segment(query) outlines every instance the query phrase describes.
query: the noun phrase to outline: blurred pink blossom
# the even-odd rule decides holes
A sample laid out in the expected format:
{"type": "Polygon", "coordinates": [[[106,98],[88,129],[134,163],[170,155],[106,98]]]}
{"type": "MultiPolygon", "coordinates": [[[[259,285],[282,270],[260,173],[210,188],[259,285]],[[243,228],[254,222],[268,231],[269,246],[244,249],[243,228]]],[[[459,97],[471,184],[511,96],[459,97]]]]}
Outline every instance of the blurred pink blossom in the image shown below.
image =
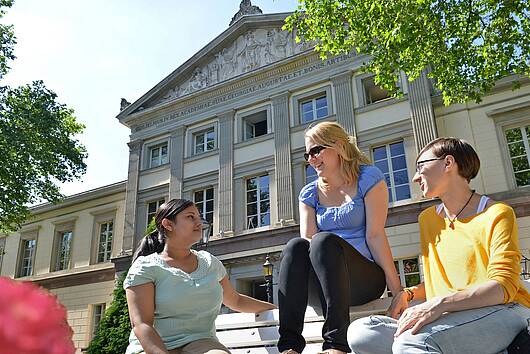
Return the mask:
{"type": "Polygon", "coordinates": [[[72,340],[72,331],[67,322],[65,309],[52,294],[32,283],[15,281],[9,278],[0,277],[0,354],[71,354],[76,352],[72,340]]]}

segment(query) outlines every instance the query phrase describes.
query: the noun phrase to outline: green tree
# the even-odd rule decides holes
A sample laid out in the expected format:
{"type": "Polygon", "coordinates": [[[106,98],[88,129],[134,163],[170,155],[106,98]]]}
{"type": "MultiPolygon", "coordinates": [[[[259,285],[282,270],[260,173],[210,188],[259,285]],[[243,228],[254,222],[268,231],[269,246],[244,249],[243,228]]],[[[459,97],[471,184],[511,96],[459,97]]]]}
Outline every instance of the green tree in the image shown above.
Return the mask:
{"type": "Polygon", "coordinates": [[[113,292],[113,299],[111,304],[105,313],[99,324],[94,337],[87,349],[87,354],[109,354],[124,353],[128,345],[128,338],[131,331],[131,327],[125,292],[123,288],[123,282],[127,272],[123,272],[117,282],[116,287],[113,292]]]}
{"type": "Polygon", "coordinates": [[[300,0],[299,8],[286,21],[285,29],[296,30],[298,40],[313,42],[322,57],[355,51],[359,55],[367,55],[367,60],[363,69],[376,74],[375,82],[395,93],[398,89],[396,85],[396,72],[404,71],[411,81],[417,78],[424,69],[430,68],[429,77],[433,78],[437,86],[441,90],[445,105],[472,100],[479,102],[482,96],[492,89],[496,82],[502,78],[511,75],[530,76],[530,3],[525,0],[345,0],[300,0]]]}
{"type": "MultiPolygon", "coordinates": [[[[84,126],[76,121],[72,110],[57,101],[57,95],[46,87],[42,81],[36,81],[30,84],[15,88],[0,85],[0,233],[13,231],[30,216],[28,205],[44,200],[56,203],[63,197],[56,183],[71,181],[80,177],[87,170],[84,161],[87,156],[85,148],[75,137],[83,131],[84,126]]],[[[7,73],[9,60],[14,59],[13,49],[15,42],[12,26],[0,25],[0,79],[7,73]]],[[[12,5],[12,0],[0,0],[0,19],[5,12],[5,8],[12,5]]]]}

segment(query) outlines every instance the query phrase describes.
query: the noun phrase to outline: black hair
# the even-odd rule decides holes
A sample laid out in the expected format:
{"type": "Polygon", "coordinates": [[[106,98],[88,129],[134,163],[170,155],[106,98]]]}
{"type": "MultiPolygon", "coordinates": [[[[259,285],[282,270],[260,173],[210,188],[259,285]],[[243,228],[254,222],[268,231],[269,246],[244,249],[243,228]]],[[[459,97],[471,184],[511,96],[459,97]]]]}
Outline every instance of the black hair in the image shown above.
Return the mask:
{"type": "Polygon", "coordinates": [[[187,208],[195,205],[192,201],[185,199],[173,199],[163,204],[157,210],[154,218],[156,226],[156,229],[143,237],[133,256],[133,262],[140,256],[146,256],[153,253],[160,253],[164,248],[166,240],[165,229],[162,223],[163,219],[175,220],[177,215],[178,214],[187,208]]]}

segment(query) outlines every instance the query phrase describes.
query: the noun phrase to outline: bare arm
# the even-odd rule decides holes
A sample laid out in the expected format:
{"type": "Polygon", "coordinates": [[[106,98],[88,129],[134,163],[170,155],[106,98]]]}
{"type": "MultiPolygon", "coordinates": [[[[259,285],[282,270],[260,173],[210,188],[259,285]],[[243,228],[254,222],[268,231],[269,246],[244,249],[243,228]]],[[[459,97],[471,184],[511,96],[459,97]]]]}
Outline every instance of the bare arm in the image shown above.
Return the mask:
{"type": "Polygon", "coordinates": [[[257,313],[278,308],[273,304],[259,300],[253,298],[239,293],[234,289],[227,276],[225,276],[220,282],[223,289],[223,304],[235,311],[244,312],[257,313]]]}
{"type": "Polygon", "coordinates": [[[126,293],[127,301],[132,328],[136,336],[140,342],[146,354],[169,354],[160,336],[153,327],[154,317],[154,296],[155,290],[153,282],[140,285],[132,286],[126,289],[126,293]]]}
{"type": "Polygon", "coordinates": [[[401,285],[394,264],[393,258],[384,227],[386,222],[388,205],[388,193],[386,185],[384,181],[380,181],[365,195],[366,225],[366,237],[367,243],[376,263],[383,269],[387,286],[394,296],[398,294],[401,290],[401,285]]]}
{"type": "Polygon", "coordinates": [[[311,240],[313,236],[319,231],[316,224],[316,214],[315,209],[308,205],[302,202],[299,202],[300,226],[300,233],[301,237],[306,239],[311,240]]]}

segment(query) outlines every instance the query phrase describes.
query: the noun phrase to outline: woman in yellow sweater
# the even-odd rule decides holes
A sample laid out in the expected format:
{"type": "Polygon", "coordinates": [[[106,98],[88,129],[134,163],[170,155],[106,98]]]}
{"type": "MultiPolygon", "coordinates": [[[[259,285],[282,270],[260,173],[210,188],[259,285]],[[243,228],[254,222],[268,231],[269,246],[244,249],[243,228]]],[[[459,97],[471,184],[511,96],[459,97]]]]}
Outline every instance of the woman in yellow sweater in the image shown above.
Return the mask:
{"type": "Polygon", "coordinates": [[[408,353],[462,353],[493,354],[503,351],[520,331],[527,327],[530,316],[530,296],[519,278],[521,254],[519,250],[517,227],[513,209],[505,204],[498,203],[470,189],[469,183],[478,173],[480,162],[475,150],[464,140],[452,138],[438,138],[423,148],[416,161],[416,173],[413,180],[418,183],[425,198],[440,197],[441,203],[425,210],[419,215],[420,237],[424,268],[424,282],[416,287],[406,288],[394,297],[389,312],[399,313],[396,319],[384,316],[373,316],[355,321],[350,326],[348,333],[349,344],[356,354],[408,353]],[[421,304],[408,307],[412,299],[427,300],[421,304]]]}

